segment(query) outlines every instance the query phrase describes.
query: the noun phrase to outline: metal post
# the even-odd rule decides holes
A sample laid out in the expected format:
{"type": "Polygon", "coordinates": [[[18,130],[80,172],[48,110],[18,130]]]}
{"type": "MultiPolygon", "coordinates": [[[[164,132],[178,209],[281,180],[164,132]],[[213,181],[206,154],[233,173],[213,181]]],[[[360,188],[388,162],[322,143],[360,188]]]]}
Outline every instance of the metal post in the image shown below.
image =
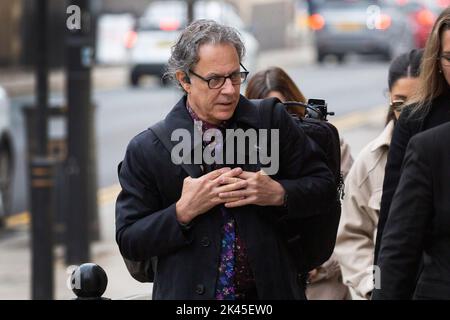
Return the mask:
{"type": "Polygon", "coordinates": [[[195,0],[187,0],[187,18],[188,24],[192,23],[194,19],[194,6],[195,0]]]}
{"type": "Polygon", "coordinates": [[[88,0],[72,0],[71,4],[79,7],[81,11],[81,30],[70,30],[67,37],[67,87],[68,119],[68,149],[67,172],[69,184],[69,211],[67,219],[67,238],[66,264],[81,264],[90,260],[90,234],[89,193],[91,189],[89,185],[89,175],[90,171],[89,162],[89,148],[93,134],[89,127],[90,120],[92,116],[91,91],[91,68],[93,56],[93,37],[91,37],[91,19],[88,0]]]}
{"type": "Polygon", "coordinates": [[[37,110],[35,121],[36,153],[32,157],[30,166],[31,182],[32,244],[32,299],[53,299],[53,242],[52,236],[53,230],[51,206],[52,195],[51,191],[52,183],[52,164],[47,157],[47,128],[48,94],[47,27],[47,0],[38,0],[37,5],[36,23],[35,27],[37,31],[36,48],[36,82],[37,110]]]}
{"type": "Polygon", "coordinates": [[[31,197],[32,219],[32,298],[39,300],[49,300],[53,299],[54,279],[53,252],[52,207],[51,191],[53,187],[53,163],[47,158],[42,158],[36,157],[32,160],[31,167],[31,185],[32,193],[31,197]]]}
{"type": "Polygon", "coordinates": [[[47,0],[38,0],[37,16],[36,23],[36,30],[40,30],[37,32],[36,53],[36,73],[37,77],[36,86],[37,104],[38,108],[37,125],[37,136],[38,140],[37,149],[37,154],[41,156],[47,156],[47,133],[48,87],[48,71],[47,50],[48,46],[47,39],[47,13],[48,9],[47,0]]]}

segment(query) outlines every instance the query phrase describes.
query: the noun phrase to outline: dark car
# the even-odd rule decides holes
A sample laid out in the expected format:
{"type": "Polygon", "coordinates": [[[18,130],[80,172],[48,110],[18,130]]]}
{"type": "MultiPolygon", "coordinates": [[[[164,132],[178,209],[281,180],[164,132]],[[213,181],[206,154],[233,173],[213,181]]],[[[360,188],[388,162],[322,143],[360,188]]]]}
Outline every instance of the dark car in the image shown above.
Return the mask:
{"type": "Polygon", "coordinates": [[[396,56],[413,48],[414,42],[410,23],[406,14],[402,13],[397,7],[382,0],[313,0],[314,6],[309,20],[310,26],[315,32],[315,42],[317,50],[317,62],[323,62],[325,57],[330,54],[335,55],[339,61],[343,61],[345,56],[350,53],[363,54],[378,54],[383,56],[386,60],[390,60],[396,56]]]}
{"type": "Polygon", "coordinates": [[[421,48],[425,47],[426,42],[431,31],[434,23],[437,17],[437,12],[439,8],[435,3],[429,2],[427,3],[423,1],[417,0],[404,0],[400,1],[394,1],[397,5],[409,18],[414,39],[414,43],[417,48],[421,48]]]}

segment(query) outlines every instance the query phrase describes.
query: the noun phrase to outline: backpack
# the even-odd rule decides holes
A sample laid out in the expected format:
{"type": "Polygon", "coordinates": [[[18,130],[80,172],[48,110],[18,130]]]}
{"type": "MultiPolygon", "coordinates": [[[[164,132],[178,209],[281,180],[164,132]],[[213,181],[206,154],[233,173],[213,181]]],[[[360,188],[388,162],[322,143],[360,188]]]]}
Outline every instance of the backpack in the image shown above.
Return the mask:
{"type": "MultiPolygon", "coordinates": [[[[309,118],[294,118],[295,121],[315,145],[321,149],[325,155],[327,167],[333,172],[336,188],[336,196],[331,203],[324,207],[320,211],[306,217],[293,217],[290,215],[279,220],[278,225],[281,235],[284,236],[290,253],[300,273],[305,273],[321,265],[328,260],[334,249],[341,212],[341,207],[340,198],[343,197],[343,178],[340,168],[340,140],[338,131],[334,126],[325,120],[309,118]]],[[[276,99],[251,100],[259,109],[261,128],[269,129],[271,125],[271,120],[273,108],[276,103],[282,103],[276,99]]]]}
{"type": "MultiPolygon", "coordinates": [[[[126,258],[122,256],[126,266],[131,276],[136,280],[143,283],[148,282],[153,282],[157,266],[157,257],[152,257],[149,259],[140,261],[132,260],[126,258]]],[[[157,123],[148,129],[153,132],[163,145],[170,154],[173,146],[173,144],[169,139],[170,135],[165,128],[165,120],[162,120],[157,123]]],[[[189,176],[193,177],[195,174],[191,166],[184,163],[179,164],[189,176]]]]}

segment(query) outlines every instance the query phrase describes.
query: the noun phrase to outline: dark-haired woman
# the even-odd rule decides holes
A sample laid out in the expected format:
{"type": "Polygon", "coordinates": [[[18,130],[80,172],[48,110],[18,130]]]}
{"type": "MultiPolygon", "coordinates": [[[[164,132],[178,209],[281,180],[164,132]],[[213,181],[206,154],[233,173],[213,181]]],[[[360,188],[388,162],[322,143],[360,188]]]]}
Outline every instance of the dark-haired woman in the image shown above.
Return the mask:
{"type": "Polygon", "coordinates": [[[388,79],[390,102],[385,128],[381,134],[364,148],[357,157],[345,183],[345,196],[343,202],[343,207],[335,251],[341,266],[344,283],[349,287],[353,300],[369,299],[374,286],[373,279],[373,273],[374,241],[378,219],[386,161],[395,124],[405,103],[417,89],[420,64],[423,51],[414,51],[402,55],[393,60],[389,68],[388,79]]]}
{"type": "MultiPolygon", "coordinates": [[[[305,97],[295,83],[284,70],[278,67],[272,67],[255,74],[249,81],[246,91],[246,96],[250,99],[261,99],[271,97],[276,97],[282,101],[295,101],[305,103],[307,102],[305,97]]],[[[349,293],[347,287],[342,284],[342,278],[339,263],[333,254],[329,260],[319,267],[313,270],[309,274],[309,283],[306,290],[306,295],[308,300],[340,300],[349,299],[349,293]]],[[[341,140],[341,172],[345,178],[353,162],[348,145],[341,140]]],[[[305,116],[305,109],[302,107],[297,107],[289,106],[288,112],[295,115],[300,118],[305,116]]]]}

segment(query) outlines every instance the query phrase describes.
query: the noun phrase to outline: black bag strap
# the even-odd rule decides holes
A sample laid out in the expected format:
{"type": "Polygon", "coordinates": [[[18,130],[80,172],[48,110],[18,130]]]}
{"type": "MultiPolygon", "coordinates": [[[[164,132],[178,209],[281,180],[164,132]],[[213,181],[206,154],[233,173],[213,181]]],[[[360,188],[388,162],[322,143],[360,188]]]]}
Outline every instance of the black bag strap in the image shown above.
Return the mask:
{"type": "MultiPolygon", "coordinates": [[[[157,267],[157,257],[153,257],[147,260],[142,261],[138,261],[130,260],[124,257],[123,257],[126,266],[131,276],[138,281],[143,283],[148,282],[154,282],[155,271],[157,267]]],[[[170,154],[174,145],[170,138],[169,132],[167,131],[165,122],[166,121],[162,120],[157,123],[148,129],[152,131],[156,136],[160,140],[164,147],[170,154]]],[[[192,177],[197,177],[194,166],[183,163],[181,163],[181,166],[188,175],[192,177]]],[[[121,163],[119,166],[119,172],[120,170],[121,163]]]]}
{"type": "MultiPolygon", "coordinates": [[[[165,148],[169,153],[170,154],[174,145],[172,141],[169,139],[170,135],[166,128],[165,120],[162,120],[157,123],[148,129],[150,130],[154,133],[161,142],[165,148]]],[[[190,177],[198,177],[198,175],[195,171],[195,168],[191,165],[182,162],[180,165],[184,170],[190,177]]]]}
{"type": "MultiPolygon", "coordinates": [[[[252,99],[251,101],[255,104],[258,109],[260,124],[260,129],[270,129],[271,127],[273,107],[277,102],[280,102],[278,98],[268,98],[266,99],[252,99]]],[[[174,145],[170,139],[170,135],[166,128],[165,120],[161,120],[151,127],[149,128],[157,137],[161,142],[165,148],[170,154],[174,145]]],[[[193,177],[197,177],[200,175],[196,171],[195,165],[183,163],[179,164],[189,176],[193,177]]]]}
{"type": "Polygon", "coordinates": [[[276,103],[278,102],[282,103],[276,98],[268,98],[266,99],[254,99],[250,100],[255,104],[258,109],[260,125],[261,130],[262,129],[271,129],[273,108],[276,103]]]}

